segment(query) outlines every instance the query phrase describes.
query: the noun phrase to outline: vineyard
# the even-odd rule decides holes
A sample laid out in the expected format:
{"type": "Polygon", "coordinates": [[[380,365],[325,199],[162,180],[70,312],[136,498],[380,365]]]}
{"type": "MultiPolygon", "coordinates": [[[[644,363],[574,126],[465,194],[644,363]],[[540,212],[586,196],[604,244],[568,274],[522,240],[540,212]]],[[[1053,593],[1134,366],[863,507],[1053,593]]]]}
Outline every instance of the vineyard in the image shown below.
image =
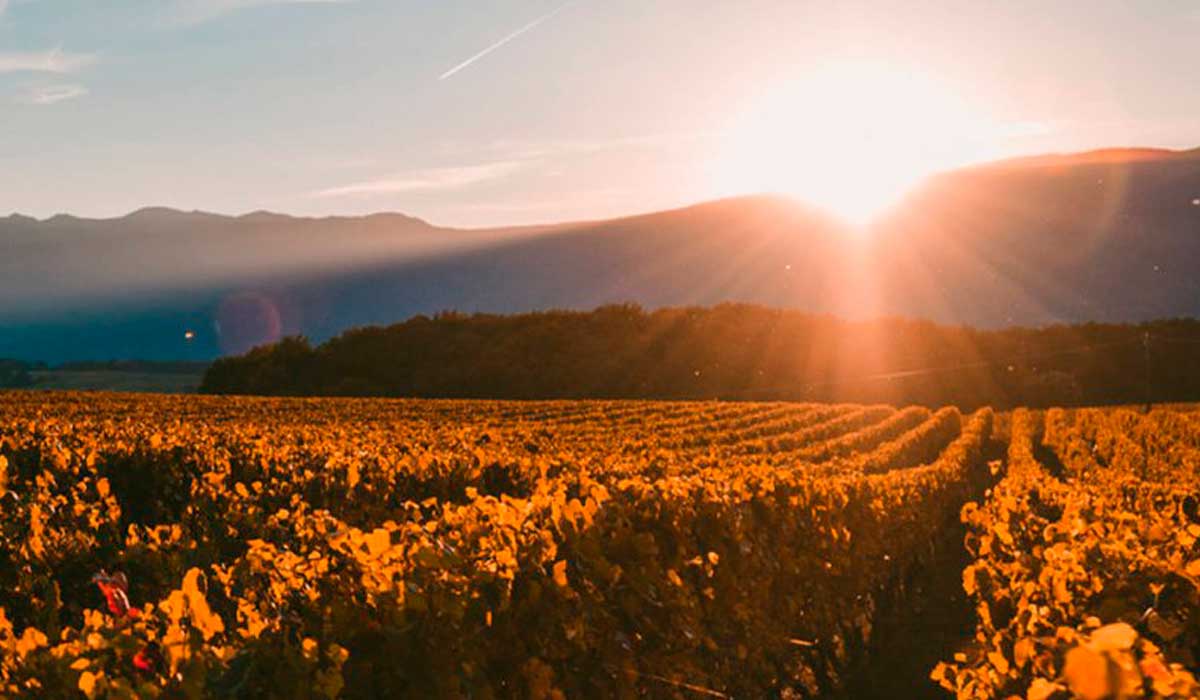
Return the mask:
{"type": "Polygon", "coordinates": [[[936,581],[951,581],[972,620],[918,672],[928,694],[962,698],[1195,697],[1200,689],[1190,671],[1200,660],[1200,416],[1184,405],[1145,413],[1125,409],[994,412],[825,404],[607,401],[520,402],[229,398],[0,393],[0,697],[530,697],[848,697],[886,678],[906,632],[937,611],[936,581]]]}

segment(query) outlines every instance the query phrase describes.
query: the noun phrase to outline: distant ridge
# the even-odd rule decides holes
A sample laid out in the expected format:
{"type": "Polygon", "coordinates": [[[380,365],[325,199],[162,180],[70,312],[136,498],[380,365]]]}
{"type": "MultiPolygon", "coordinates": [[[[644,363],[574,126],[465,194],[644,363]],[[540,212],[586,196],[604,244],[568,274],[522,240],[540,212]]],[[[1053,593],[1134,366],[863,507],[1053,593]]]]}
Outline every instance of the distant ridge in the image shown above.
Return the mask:
{"type": "Polygon", "coordinates": [[[1122,164],[1171,159],[1200,159],[1200,148],[1188,150],[1175,150],[1159,148],[1132,148],[1107,148],[1073,153],[1051,154],[1018,157],[968,166],[963,169],[1016,168],[1051,166],[1066,166],[1096,164],[1122,164]]]}
{"type": "Polygon", "coordinates": [[[319,217],[305,217],[263,210],[257,210],[242,214],[226,214],[197,210],[186,211],[166,206],[147,206],[122,215],[107,217],[82,217],[66,213],[60,213],[41,219],[14,211],[7,219],[35,224],[78,223],[82,222],[100,224],[136,221],[157,221],[168,225],[183,220],[207,219],[217,221],[274,222],[297,221],[306,222],[363,220],[412,222],[432,226],[425,220],[398,212],[379,212],[361,216],[332,215],[319,217]]]}
{"type": "MultiPolygon", "coordinates": [[[[1053,153],[1019,156],[971,164],[934,174],[935,178],[970,172],[1000,169],[1020,169],[1050,166],[1072,166],[1102,164],[1117,165],[1173,160],[1179,161],[1200,160],[1200,147],[1192,149],[1173,149],[1154,147],[1110,147],[1077,152],[1053,153]]],[[[41,219],[15,211],[7,217],[12,220],[41,223],[61,221],[102,223],[157,218],[209,217],[213,219],[262,222],[297,221],[313,222],[330,221],[343,222],[365,220],[392,220],[413,222],[449,230],[457,228],[433,224],[424,219],[396,211],[382,211],[361,215],[301,216],[261,209],[239,214],[230,214],[197,210],[187,211],[167,206],[151,205],[120,215],[108,217],[83,217],[67,213],[60,213],[41,219]]],[[[476,230],[510,230],[584,225],[606,221],[623,221],[672,212],[683,212],[708,208],[718,209],[735,203],[754,203],[786,210],[806,211],[809,215],[823,216],[821,209],[782,195],[764,193],[734,196],[679,206],[666,210],[631,214],[607,220],[580,220],[511,225],[502,227],[480,227],[476,230]]]]}
{"type": "Polygon", "coordinates": [[[1124,322],[1200,314],[1200,151],[1124,148],[1008,160],[939,174],[917,188],[864,234],[811,206],[776,196],[742,196],[611,219],[489,229],[447,229],[401,213],[313,218],[259,211],[235,216],[152,207],[108,220],[60,215],[40,222],[20,215],[0,219],[0,356],[56,362],[124,358],[201,361],[293,333],[321,341],[350,328],[450,310],[504,313],[550,309],[586,309],[609,303],[634,302],[649,308],[743,302],[849,317],[898,316],[985,327],[1091,321],[1124,322]]]}

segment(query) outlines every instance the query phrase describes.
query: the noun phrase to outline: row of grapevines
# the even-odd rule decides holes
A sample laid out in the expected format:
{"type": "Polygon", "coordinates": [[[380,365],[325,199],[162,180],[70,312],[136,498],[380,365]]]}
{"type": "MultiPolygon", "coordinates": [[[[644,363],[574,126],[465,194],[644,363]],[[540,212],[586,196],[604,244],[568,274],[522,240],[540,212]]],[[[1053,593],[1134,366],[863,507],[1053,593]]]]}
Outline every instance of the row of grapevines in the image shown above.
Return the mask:
{"type": "Polygon", "coordinates": [[[819,442],[794,452],[794,457],[803,461],[818,462],[861,452],[874,447],[883,442],[894,438],[907,432],[931,416],[931,412],[926,408],[912,406],[896,412],[884,420],[837,437],[819,442]]]}
{"type": "Polygon", "coordinates": [[[859,407],[852,411],[829,416],[818,423],[780,433],[774,433],[738,442],[722,453],[739,455],[752,454],[770,454],[806,449],[816,443],[831,439],[881,421],[894,414],[896,410],[888,406],[859,407]]]}
{"type": "Polygon", "coordinates": [[[961,514],[969,529],[966,544],[975,561],[963,571],[963,587],[976,604],[977,624],[973,646],[935,669],[932,676],[960,698],[1022,697],[1032,700],[1073,696],[1096,700],[1113,697],[1194,697],[1200,690],[1188,667],[1195,668],[1200,604],[1200,522],[1186,506],[1196,486],[1142,480],[1144,459],[1130,432],[1145,419],[1130,412],[1087,410],[1072,414],[1053,408],[1041,422],[1036,414],[1021,410],[1013,415],[1006,474],[982,504],[969,503],[961,514]],[[1061,474],[1049,472],[1039,458],[1062,461],[1061,474]]]}
{"type": "Polygon", "coordinates": [[[667,446],[675,448],[689,448],[713,445],[727,445],[797,431],[841,415],[853,409],[847,406],[799,405],[792,409],[767,415],[759,414],[730,423],[693,426],[691,431],[673,440],[668,439],[661,442],[667,446]]]}
{"type": "Polygon", "coordinates": [[[892,439],[877,445],[869,451],[853,457],[834,461],[834,467],[844,469],[849,468],[868,473],[886,472],[895,469],[902,469],[931,460],[949,443],[959,435],[962,429],[963,417],[955,407],[945,407],[930,415],[920,424],[892,439]]]}

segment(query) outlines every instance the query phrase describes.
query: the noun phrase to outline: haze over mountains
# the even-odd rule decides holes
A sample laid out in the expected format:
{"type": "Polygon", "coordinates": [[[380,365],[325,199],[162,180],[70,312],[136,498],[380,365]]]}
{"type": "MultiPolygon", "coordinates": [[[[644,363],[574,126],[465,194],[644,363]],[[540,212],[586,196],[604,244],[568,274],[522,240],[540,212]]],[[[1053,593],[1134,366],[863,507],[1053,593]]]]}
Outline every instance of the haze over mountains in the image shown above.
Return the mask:
{"type": "Polygon", "coordinates": [[[399,214],[311,219],[259,212],[239,217],[148,208],[118,219],[96,220],[59,216],[41,221],[16,215],[0,219],[0,357],[50,361],[117,358],[206,359],[298,332],[319,340],[352,326],[387,323],[441,310],[508,312],[632,301],[651,307],[741,301],[854,317],[899,315],[989,327],[1069,321],[1133,321],[1200,314],[1200,150],[1115,149],[1081,154],[1015,159],[946,173],[930,179],[866,231],[856,230],[800,203],[768,196],[742,197],[616,220],[488,230],[449,229],[399,214]]]}

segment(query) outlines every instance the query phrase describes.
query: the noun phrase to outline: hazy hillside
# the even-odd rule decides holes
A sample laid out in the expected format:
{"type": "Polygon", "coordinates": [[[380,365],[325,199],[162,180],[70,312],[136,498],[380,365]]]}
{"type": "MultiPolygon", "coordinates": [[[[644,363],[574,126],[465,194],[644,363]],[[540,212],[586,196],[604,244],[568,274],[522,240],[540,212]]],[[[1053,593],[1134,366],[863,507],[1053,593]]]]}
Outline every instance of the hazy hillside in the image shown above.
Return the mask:
{"type": "Polygon", "coordinates": [[[937,176],[912,195],[894,216],[881,224],[880,252],[888,274],[890,310],[940,319],[987,325],[1051,321],[1124,321],[1200,314],[1200,280],[1193,271],[1200,269],[1200,149],[1187,152],[1124,149],[1014,160],[937,176]]]}
{"type": "Polygon", "coordinates": [[[264,213],[233,217],[149,208],[119,219],[90,220],[61,216],[42,221],[16,216],[0,220],[0,355],[51,361],[120,357],[206,359],[295,332],[321,340],[354,325],[384,323],[445,309],[504,312],[634,301],[650,307],[741,301],[853,316],[892,314],[987,326],[1085,320],[1126,321],[1200,314],[1200,153],[1134,149],[1014,160],[947,173],[930,180],[869,232],[855,232],[802,205],[772,197],[739,198],[624,219],[518,229],[469,231],[441,228],[396,213],[357,218],[302,219],[264,213]]]}

